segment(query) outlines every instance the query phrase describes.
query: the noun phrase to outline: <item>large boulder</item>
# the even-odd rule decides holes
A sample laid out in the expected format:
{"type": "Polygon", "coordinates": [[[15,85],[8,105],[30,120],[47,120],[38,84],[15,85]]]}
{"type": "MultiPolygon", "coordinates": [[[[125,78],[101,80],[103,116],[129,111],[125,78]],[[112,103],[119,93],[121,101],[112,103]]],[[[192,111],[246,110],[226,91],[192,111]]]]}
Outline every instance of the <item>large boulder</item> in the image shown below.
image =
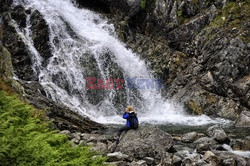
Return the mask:
{"type": "Polygon", "coordinates": [[[150,126],[145,126],[135,130],[130,130],[121,138],[120,142],[115,150],[136,158],[152,157],[156,159],[160,160],[166,152],[166,151],[170,149],[173,144],[172,143],[173,141],[172,136],[165,132],[155,127],[150,126]]]}
{"type": "Polygon", "coordinates": [[[209,127],[207,130],[207,134],[211,137],[215,139],[217,141],[221,143],[224,143],[229,141],[229,139],[227,135],[223,129],[219,126],[217,125],[216,125],[209,127]]]}
{"type": "Polygon", "coordinates": [[[248,111],[243,111],[240,115],[235,124],[236,127],[250,127],[250,112],[248,111]]]}

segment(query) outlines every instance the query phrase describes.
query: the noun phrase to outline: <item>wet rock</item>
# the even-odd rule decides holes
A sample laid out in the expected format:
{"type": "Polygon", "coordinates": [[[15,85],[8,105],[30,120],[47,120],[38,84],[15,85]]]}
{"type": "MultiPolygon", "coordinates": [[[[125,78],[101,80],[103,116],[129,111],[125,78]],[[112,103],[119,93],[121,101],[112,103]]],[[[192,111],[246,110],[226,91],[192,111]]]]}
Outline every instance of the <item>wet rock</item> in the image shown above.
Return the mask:
{"type": "Polygon", "coordinates": [[[42,57],[46,59],[52,56],[51,50],[49,42],[49,30],[48,26],[46,22],[42,16],[39,11],[35,10],[31,15],[30,18],[32,34],[32,38],[34,43],[35,48],[36,48],[42,57]]]}
{"type": "Polygon", "coordinates": [[[122,138],[116,149],[116,151],[120,151],[123,153],[136,158],[142,158],[146,156],[148,157],[152,157],[156,159],[161,159],[164,154],[172,145],[172,140],[173,142],[171,135],[157,128],[149,126],[144,126],[146,127],[140,127],[139,129],[135,130],[129,130],[122,138]]]}
{"type": "Polygon", "coordinates": [[[19,27],[24,28],[26,27],[26,15],[24,7],[20,5],[16,6],[15,6],[13,10],[13,12],[11,12],[11,17],[16,21],[19,26],[19,27]]]}
{"type": "Polygon", "coordinates": [[[236,127],[250,127],[250,112],[248,111],[245,111],[241,112],[241,113],[235,124],[236,127]]]}
{"type": "Polygon", "coordinates": [[[34,81],[38,79],[32,68],[32,61],[30,56],[29,55],[29,51],[26,45],[22,40],[22,38],[18,35],[12,22],[11,23],[12,16],[8,13],[4,13],[2,18],[3,22],[3,41],[2,39],[3,44],[10,52],[12,59],[12,63],[14,70],[14,72],[20,79],[29,81],[33,80],[34,81]]]}
{"type": "Polygon", "coordinates": [[[214,125],[214,126],[209,127],[207,130],[208,137],[209,136],[213,138],[217,141],[221,143],[225,143],[227,142],[228,144],[229,140],[229,139],[227,135],[223,129],[219,126],[218,125],[214,125]]]}
{"type": "Polygon", "coordinates": [[[124,154],[120,152],[116,152],[112,153],[109,153],[107,154],[108,160],[109,161],[111,162],[116,161],[124,160],[128,158],[128,155],[124,154]]]}

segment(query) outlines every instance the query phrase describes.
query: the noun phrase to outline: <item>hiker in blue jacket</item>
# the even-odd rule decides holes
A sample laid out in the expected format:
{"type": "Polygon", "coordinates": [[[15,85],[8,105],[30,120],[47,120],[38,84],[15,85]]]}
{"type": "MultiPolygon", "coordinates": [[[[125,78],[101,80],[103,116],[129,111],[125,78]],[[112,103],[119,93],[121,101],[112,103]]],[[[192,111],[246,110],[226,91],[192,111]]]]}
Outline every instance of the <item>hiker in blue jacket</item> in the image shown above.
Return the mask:
{"type": "Polygon", "coordinates": [[[120,137],[120,136],[123,131],[127,131],[131,129],[135,129],[138,128],[138,121],[134,108],[132,106],[128,106],[126,109],[125,113],[123,114],[123,118],[127,120],[126,123],[127,124],[123,127],[119,129],[117,136],[120,137]]]}

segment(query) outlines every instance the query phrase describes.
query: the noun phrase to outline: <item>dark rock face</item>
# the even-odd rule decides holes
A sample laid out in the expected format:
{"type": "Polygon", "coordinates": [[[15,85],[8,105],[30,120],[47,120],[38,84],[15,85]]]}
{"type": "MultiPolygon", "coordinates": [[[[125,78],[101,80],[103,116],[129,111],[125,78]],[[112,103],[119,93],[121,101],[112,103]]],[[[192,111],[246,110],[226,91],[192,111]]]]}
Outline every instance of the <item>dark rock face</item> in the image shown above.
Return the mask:
{"type": "Polygon", "coordinates": [[[41,14],[36,10],[31,14],[30,23],[31,21],[32,38],[34,42],[34,45],[40,54],[45,60],[50,57],[52,56],[52,55],[49,43],[49,29],[47,25],[45,20],[43,18],[41,14]]]}
{"type": "Polygon", "coordinates": [[[139,129],[135,130],[130,130],[121,138],[120,142],[117,147],[116,150],[133,157],[138,158],[142,158],[146,156],[151,157],[153,157],[159,160],[161,159],[166,151],[169,150],[172,145],[173,140],[172,139],[171,135],[170,135],[159,129],[154,127],[140,127],[139,129]]]}
{"type": "Polygon", "coordinates": [[[1,13],[8,10],[13,1],[14,0],[0,0],[0,13],[1,13]]]}
{"type": "MultiPolygon", "coordinates": [[[[10,51],[12,58],[12,63],[14,68],[14,72],[20,79],[27,80],[37,80],[37,77],[33,70],[31,66],[32,62],[30,61],[32,61],[29,55],[29,51],[27,47],[20,37],[17,33],[15,28],[11,21],[12,17],[9,13],[3,13],[3,45],[10,51]]],[[[16,20],[22,24],[22,20],[16,20]]],[[[17,18],[22,18],[24,17],[20,17],[14,16],[17,18]]],[[[22,10],[21,8],[18,10],[22,10]]]]}

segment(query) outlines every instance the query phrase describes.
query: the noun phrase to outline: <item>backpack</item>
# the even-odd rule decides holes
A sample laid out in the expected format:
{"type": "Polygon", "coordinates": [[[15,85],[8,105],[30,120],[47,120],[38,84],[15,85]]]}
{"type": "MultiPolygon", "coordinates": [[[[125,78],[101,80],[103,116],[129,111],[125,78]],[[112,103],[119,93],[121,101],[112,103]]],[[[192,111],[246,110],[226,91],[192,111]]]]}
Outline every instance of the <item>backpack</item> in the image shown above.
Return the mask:
{"type": "Polygon", "coordinates": [[[130,127],[133,129],[137,129],[139,125],[139,122],[137,117],[135,113],[131,113],[133,114],[130,114],[130,127]]]}

